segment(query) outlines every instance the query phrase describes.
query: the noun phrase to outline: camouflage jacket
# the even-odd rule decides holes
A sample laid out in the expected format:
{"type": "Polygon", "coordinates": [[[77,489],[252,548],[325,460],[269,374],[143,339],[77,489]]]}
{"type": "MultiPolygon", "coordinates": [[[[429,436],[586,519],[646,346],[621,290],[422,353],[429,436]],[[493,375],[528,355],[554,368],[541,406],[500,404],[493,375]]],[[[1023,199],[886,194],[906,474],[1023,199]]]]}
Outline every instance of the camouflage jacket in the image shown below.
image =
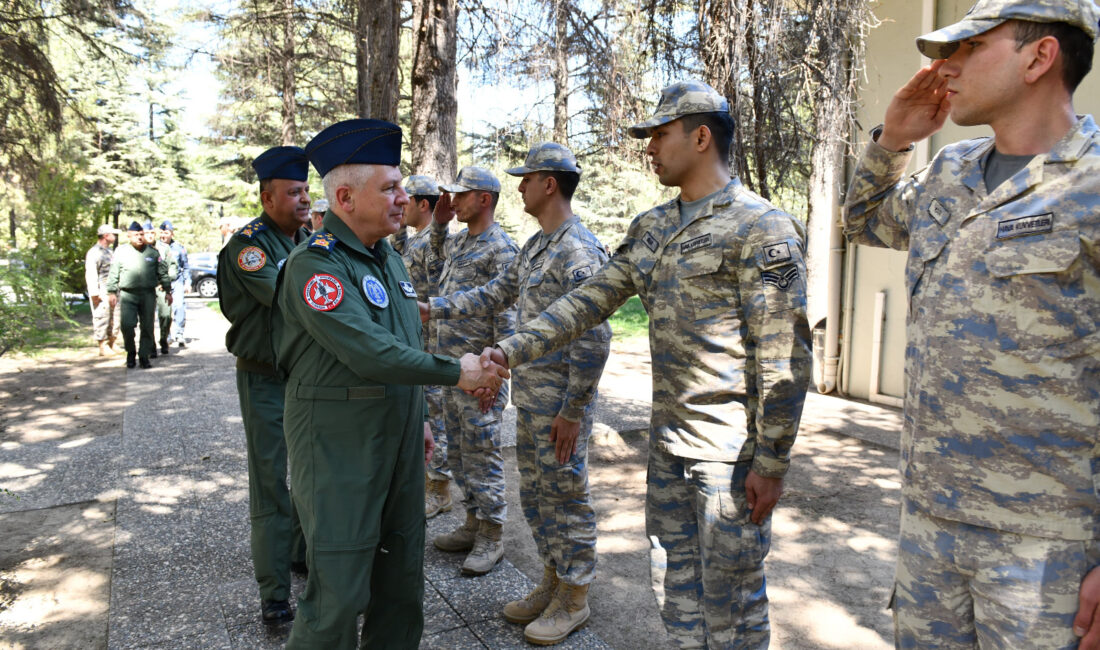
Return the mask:
{"type": "Polygon", "coordinates": [[[683,224],[676,199],[636,216],[612,258],[590,280],[552,304],[537,318],[522,325],[514,336],[498,343],[514,367],[553,351],[609,316],[636,292],[649,315],[653,397],[650,444],[668,453],[687,458],[720,461],[752,461],[753,470],[762,476],[779,477],[786,472],[811,372],[810,335],[806,317],[802,224],[745,189],[736,178],[708,202],[690,222],[683,224]]]}
{"type": "MultiPolygon", "coordinates": [[[[529,239],[508,269],[486,285],[444,297],[430,299],[433,318],[452,319],[490,315],[515,303],[517,320],[522,323],[534,318],[555,300],[590,278],[608,260],[599,240],[574,216],[548,235],[540,232],[529,239]]],[[[544,415],[559,415],[570,421],[580,421],[588,404],[592,401],[610,350],[611,329],[604,321],[587,331],[573,343],[516,369],[512,379],[512,402],[518,407],[544,415]]]]}
{"type": "Polygon", "coordinates": [[[856,172],[849,194],[845,231],[852,242],[908,250],[907,273],[908,305],[905,412],[901,451],[904,496],[934,516],[1029,535],[1070,539],[1100,539],[1100,135],[1092,118],[1085,116],[1049,153],[1034,157],[1026,168],[988,193],[983,182],[982,161],[993,145],[991,137],[969,140],[946,146],[925,169],[903,179],[910,154],[890,152],[871,142],[856,172]]]}
{"type": "Polygon", "coordinates": [[[113,250],[109,247],[102,246],[98,242],[87,251],[85,259],[85,282],[89,298],[94,297],[106,298],[108,292],[107,286],[111,264],[113,257],[113,250]]]}

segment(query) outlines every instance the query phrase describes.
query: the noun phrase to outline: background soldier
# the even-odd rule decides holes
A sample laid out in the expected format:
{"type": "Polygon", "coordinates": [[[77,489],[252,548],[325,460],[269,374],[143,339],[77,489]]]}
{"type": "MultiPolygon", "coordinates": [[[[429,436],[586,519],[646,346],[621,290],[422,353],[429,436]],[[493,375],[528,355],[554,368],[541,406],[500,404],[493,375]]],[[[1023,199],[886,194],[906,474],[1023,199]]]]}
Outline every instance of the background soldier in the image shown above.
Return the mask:
{"type": "Polygon", "coordinates": [[[329,203],[325,198],[315,200],[311,206],[310,229],[313,232],[319,232],[323,226],[323,218],[325,213],[329,207],[329,203]]]}
{"type": "Polygon", "coordinates": [[[433,445],[420,384],[455,385],[468,391],[485,385],[494,393],[507,373],[496,364],[484,369],[477,356],[468,353],[459,360],[423,352],[415,292],[403,264],[386,239],[398,229],[407,197],[401,185],[400,161],[401,129],[392,123],[361,119],[337,123],[318,134],[307,146],[311,161],[321,176],[330,205],[323,230],[293,252],[285,264],[272,317],[279,367],[288,377],[285,423],[295,493],[308,543],[310,573],[287,649],[355,649],[357,615],[363,612],[362,648],[416,648],[423,629],[424,467],[433,445]]]}
{"type": "Polygon", "coordinates": [[[269,149],[251,163],[258,177],[263,213],[233,235],[220,253],[217,274],[221,310],[231,324],[225,340],[228,350],[236,356],[236,379],[247,444],[252,558],[261,598],[261,619],[265,624],[276,625],[294,619],[289,603],[292,567],[300,573],[306,570],[302,533],[287,487],[287,449],[283,425],[285,382],[275,370],[270,319],[278,271],[295,245],[307,237],[304,227],[309,218],[308,161],[302,148],[285,146],[269,149]]]}
{"type": "Polygon", "coordinates": [[[156,301],[156,287],[170,288],[167,265],[155,248],[147,244],[140,224],[134,220],[127,229],[131,245],[117,247],[111,264],[107,286],[109,294],[109,303],[113,308],[120,303],[120,322],[125,347],[127,354],[126,367],[135,368],[135,355],[143,369],[150,368],[150,354],[156,350],[153,335],[153,323],[156,301]],[[135,347],[134,326],[140,326],[140,347],[135,347]]]}
{"type": "Polygon", "coordinates": [[[120,231],[106,224],[101,224],[97,230],[97,243],[87,251],[85,259],[85,280],[93,317],[93,337],[97,341],[100,357],[113,353],[120,322],[120,310],[109,300],[107,286],[113,253],[112,247],[120,231]]]}
{"type": "MultiPolygon", "coordinates": [[[[610,350],[611,328],[605,321],[586,332],[573,343],[517,369],[512,385],[512,400],[517,409],[517,462],[519,467],[521,504],[545,568],[541,582],[526,598],[506,604],[503,614],[509,622],[526,624],[525,637],[540,645],[559,643],[589,620],[588,589],[596,573],[596,521],[589,497],[587,459],[597,386],[610,350]]],[[[431,318],[485,317],[515,304],[519,323],[534,319],[555,300],[591,277],[608,260],[601,243],[572,212],[571,199],[581,176],[573,153],[560,144],[545,143],[532,147],[523,166],[506,170],[509,174],[522,177],[519,187],[526,211],[536,217],[543,231],[531,237],[506,272],[484,286],[429,301],[431,318]]],[[[427,315],[428,305],[421,305],[422,317],[427,315]]]]}
{"type": "MultiPolygon", "coordinates": [[[[448,440],[448,461],[455,479],[463,493],[467,521],[452,532],[438,536],[432,541],[437,548],[452,552],[469,551],[461,570],[468,576],[488,573],[503,556],[502,527],[506,517],[506,498],[501,436],[501,415],[508,398],[508,385],[502,385],[496,402],[484,413],[477,398],[452,388],[443,389],[443,409],[448,440]]],[[[463,167],[454,184],[439,186],[442,191],[454,193],[453,202],[449,197],[441,199],[431,234],[431,249],[444,263],[440,278],[440,293],[447,294],[483,285],[504,272],[515,257],[517,247],[493,218],[501,184],[489,171],[478,167],[463,167]],[[467,229],[450,238],[446,237],[448,221],[457,214],[458,221],[467,224],[467,229]]],[[[438,322],[439,351],[453,355],[465,349],[478,349],[512,333],[515,325],[515,309],[505,309],[495,316],[438,322]]]]}
{"type": "MultiPolygon", "coordinates": [[[[162,353],[168,354],[167,338],[171,327],[172,319],[171,303],[165,298],[172,291],[157,287],[156,292],[156,315],[157,339],[162,353]]],[[[143,225],[143,237],[146,244],[155,248],[162,259],[166,263],[170,281],[174,282],[178,274],[178,264],[174,258],[170,247],[159,239],[151,221],[147,219],[143,225]]],[[[155,344],[150,356],[155,359],[159,356],[155,344]]]]}
{"type": "Polygon", "coordinates": [[[632,137],[650,137],[646,151],[662,185],[680,187],[680,197],[637,216],[610,261],[596,274],[482,356],[519,365],[541,357],[603,321],[636,292],[649,314],[653,385],[646,512],[654,590],[670,639],[677,647],[766,648],[770,637],[763,563],[770,544],[770,514],[779,497],[810,376],[810,334],[806,319],[802,227],[800,222],[750,192],[729,175],[728,154],[734,128],[727,101],[704,83],[686,80],[663,89],[654,118],[630,128],[632,137]]]}
{"type": "Polygon", "coordinates": [[[851,242],[908,250],[909,321],[907,326],[905,419],[901,442],[902,504],[894,605],[897,647],[1100,648],[1100,394],[1100,132],[1092,117],[1074,114],[1072,93],[1091,67],[1100,11],[1093,1],[983,1],[975,5],[962,21],[917,39],[918,49],[933,60],[896,93],[854,176],[848,199],[846,231],[851,242]],[[914,144],[939,131],[948,116],[960,126],[989,125],[994,134],[946,146],[922,171],[904,178],[914,144]]]}
{"type": "MultiPolygon", "coordinates": [[[[402,256],[418,297],[424,299],[439,292],[439,282],[443,263],[433,252],[429,242],[434,210],[440,195],[439,183],[428,175],[412,175],[406,180],[404,188],[410,199],[404,208],[402,228],[392,237],[392,246],[402,256]],[[411,226],[413,234],[409,237],[408,230],[411,226]]],[[[439,386],[423,386],[430,422],[436,445],[426,473],[425,514],[428,519],[452,509],[450,490],[451,473],[447,458],[447,444],[442,407],[443,388],[439,386]]],[[[438,334],[434,323],[424,323],[424,350],[431,352],[438,351],[438,334]]]]}
{"type": "MultiPolygon", "coordinates": [[[[169,320],[170,328],[167,343],[175,342],[181,348],[185,347],[184,329],[186,322],[186,311],[185,296],[190,284],[190,271],[186,247],[174,239],[174,229],[170,221],[166,220],[161,225],[158,235],[161,242],[168,246],[170,254],[169,274],[173,273],[172,262],[176,265],[172,286],[172,292],[173,298],[169,320]]],[[[162,338],[165,331],[161,318],[162,338]]]]}

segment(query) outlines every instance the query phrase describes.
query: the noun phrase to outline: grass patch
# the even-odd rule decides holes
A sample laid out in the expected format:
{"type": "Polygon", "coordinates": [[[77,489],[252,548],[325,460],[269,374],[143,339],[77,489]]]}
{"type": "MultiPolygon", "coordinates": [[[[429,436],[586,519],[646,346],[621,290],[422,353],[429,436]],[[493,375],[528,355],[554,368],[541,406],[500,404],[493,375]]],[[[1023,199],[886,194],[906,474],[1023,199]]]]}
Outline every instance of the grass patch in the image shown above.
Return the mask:
{"type": "Polygon", "coordinates": [[[649,319],[638,296],[635,295],[629,298],[609,319],[615,338],[620,339],[626,339],[643,338],[648,336],[648,327],[649,319]]]}
{"type": "Polygon", "coordinates": [[[57,319],[31,331],[17,351],[32,357],[50,350],[63,349],[79,349],[91,346],[91,309],[88,303],[82,302],[69,306],[68,313],[69,320],[57,319]]]}
{"type": "Polygon", "coordinates": [[[220,305],[219,301],[216,299],[205,302],[205,306],[219,314],[221,314],[220,305]]]}

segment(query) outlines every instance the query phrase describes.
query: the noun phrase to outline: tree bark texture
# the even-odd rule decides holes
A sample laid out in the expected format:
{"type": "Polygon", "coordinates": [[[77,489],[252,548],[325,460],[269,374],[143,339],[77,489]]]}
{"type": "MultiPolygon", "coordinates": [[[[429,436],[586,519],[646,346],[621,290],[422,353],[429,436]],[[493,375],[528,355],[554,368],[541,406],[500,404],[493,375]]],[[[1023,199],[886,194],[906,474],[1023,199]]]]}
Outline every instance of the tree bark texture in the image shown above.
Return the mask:
{"type": "Polygon", "coordinates": [[[410,146],[412,173],[430,175],[442,182],[453,180],[457,171],[457,98],[456,54],[457,48],[457,11],[456,0],[413,0],[413,57],[411,79],[411,100],[410,146]]]}
{"type": "Polygon", "coordinates": [[[568,39],[568,29],[567,0],[553,0],[552,6],[555,35],[552,68],[551,72],[554,86],[554,109],[553,136],[555,142],[568,146],[568,139],[569,113],[568,108],[569,86],[568,52],[569,48],[568,39]]]}
{"type": "Polygon", "coordinates": [[[295,69],[295,11],[294,0],[283,0],[283,6],[285,14],[283,18],[283,29],[282,76],[281,92],[282,98],[282,146],[297,146],[296,96],[295,69]]]}
{"type": "Polygon", "coordinates": [[[359,117],[379,119],[396,122],[399,95],[398,68],[400,25],[400,0],[357,0],[356,25],[357,108],[359,117]]]}

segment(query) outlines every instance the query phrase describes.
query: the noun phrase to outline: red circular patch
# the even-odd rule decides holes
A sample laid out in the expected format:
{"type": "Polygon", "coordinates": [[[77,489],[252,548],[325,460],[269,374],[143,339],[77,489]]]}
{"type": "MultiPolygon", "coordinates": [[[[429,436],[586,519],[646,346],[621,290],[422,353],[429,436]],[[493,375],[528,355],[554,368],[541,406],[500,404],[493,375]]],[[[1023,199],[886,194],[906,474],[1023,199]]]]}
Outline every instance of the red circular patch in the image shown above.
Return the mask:
{"type": "Polygon", "coordinates": [[[342,300],[344,291],[342,285],[337,278],[328,274],[314,274],[306,284],[303,293],[305,301],[312,309],[319,311],[329,311],[335,308],[342,300]]]}

